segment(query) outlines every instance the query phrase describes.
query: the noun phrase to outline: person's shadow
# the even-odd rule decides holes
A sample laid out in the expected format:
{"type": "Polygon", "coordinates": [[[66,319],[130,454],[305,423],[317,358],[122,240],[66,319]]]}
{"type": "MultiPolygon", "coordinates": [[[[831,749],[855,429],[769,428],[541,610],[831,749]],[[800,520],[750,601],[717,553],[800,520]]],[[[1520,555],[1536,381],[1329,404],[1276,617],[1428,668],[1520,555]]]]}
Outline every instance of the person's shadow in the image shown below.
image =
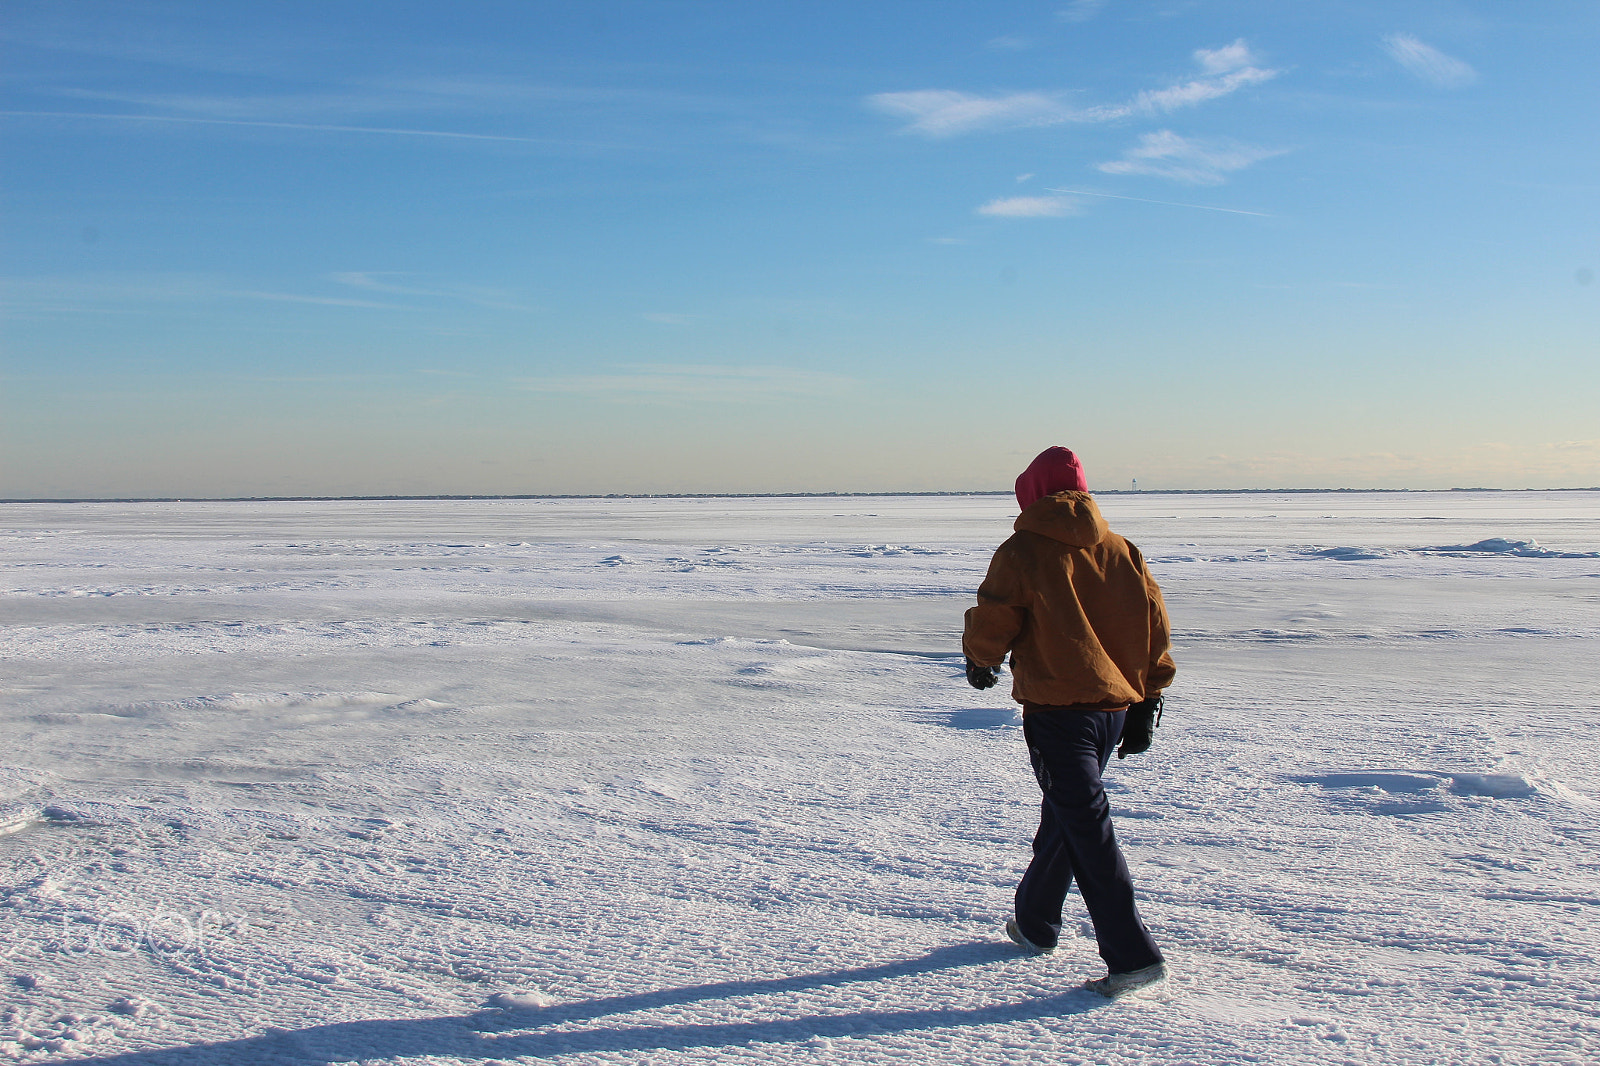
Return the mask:
{"type": "Polygon", "coordinates": [[[721,982],[566,1003],[540,1008],[483,1011],[461,1016],[338,1022],[296,1030],[271,1030],[259,1036],[228,1041],[69,1060],[99,1066],[220,1066],[236,1064],[321,1064],[431,1056],[477,1059],[545,1058],[563,1054],[684,1050],[763,1043],[795,1043],[817,1038],[863,1036],[991,1024],[1087,1012],[1108,1001],[1076,986],[1055,995],[977,1008],[890,1009],[803,1015],[768,1020],[698,1024],[573,1026],[600,1017],[702,1001],[831,988],[998,961],[1017,955],[1014,947],[985,942],[939,948],[918,959],[776,979],[721,982]]]}

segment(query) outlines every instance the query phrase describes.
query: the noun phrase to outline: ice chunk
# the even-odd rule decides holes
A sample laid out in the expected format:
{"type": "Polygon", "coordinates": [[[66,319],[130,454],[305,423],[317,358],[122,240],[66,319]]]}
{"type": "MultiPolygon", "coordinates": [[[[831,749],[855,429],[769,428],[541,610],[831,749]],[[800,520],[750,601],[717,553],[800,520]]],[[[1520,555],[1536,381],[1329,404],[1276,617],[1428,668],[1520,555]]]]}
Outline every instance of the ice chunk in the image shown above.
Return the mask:
{"type": "Polygon", "coordinates": [[[1460,795],[1506,798],[1526,797],[1536,793],[1537,789],[1522,776],[1515,774],[1453,774],[1450,792],[1460,795]]]}
{"type": "Polygon", "coordinates": [[[1466,545],[1442,546],[1418,549],[1422,553],[1466,555],[1497,555],[1527,558],[1567,558],[1571,559],[1600,558],[1600,552],[1563,552],[1545,548],[1533,539],[1515,540],[1499,537],[1491,537],[1466,545]]]}
{"type": "Polygon", "coordinates": [[[486,1006],[504,1010],[534,1010],[549,1007],[554,1002],[551,998],[536,990],[528,990],[517,992],[503,992],[492,995],[486,1002],[486,1006]]]}
{"type": "Polygon", "coordinates": [[[1389,558],[1394,553],[1382,549],[1350,546],[1341,546],[1309,550],[1305,553],[1311,557],[1326,558],[1347,561],[1355,561],[1389,558]]]}

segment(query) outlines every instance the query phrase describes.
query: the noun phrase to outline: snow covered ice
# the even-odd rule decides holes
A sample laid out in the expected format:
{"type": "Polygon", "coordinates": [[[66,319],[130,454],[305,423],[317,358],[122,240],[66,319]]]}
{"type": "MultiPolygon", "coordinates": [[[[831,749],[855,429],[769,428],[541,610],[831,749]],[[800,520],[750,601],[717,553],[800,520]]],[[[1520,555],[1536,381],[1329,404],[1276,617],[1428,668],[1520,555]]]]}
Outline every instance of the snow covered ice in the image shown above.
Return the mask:
{"type": "Polygon", "coordinates": [[[1148,556],[1173,612],[1179,677],[1151,752],[1111,764],[1113,813],[1151,926],[1174,972],[1158,995],[1109,1003],[1078,986],[1103,970],[1084,929],[1047,959],[1022,955],[1001,930],[1034,825],[1036,792],[1005,687],[978,694],[962,682],[960,617],[1015,512],[1009,497],[670,499],[0,505],[0,869],[0,1057],[133,1064],[554,1061],[576,1063],[1592,1063],[1600,1058],[1600,658],[1600,492],[1103,495],[1106,516],[1148,556]]]}

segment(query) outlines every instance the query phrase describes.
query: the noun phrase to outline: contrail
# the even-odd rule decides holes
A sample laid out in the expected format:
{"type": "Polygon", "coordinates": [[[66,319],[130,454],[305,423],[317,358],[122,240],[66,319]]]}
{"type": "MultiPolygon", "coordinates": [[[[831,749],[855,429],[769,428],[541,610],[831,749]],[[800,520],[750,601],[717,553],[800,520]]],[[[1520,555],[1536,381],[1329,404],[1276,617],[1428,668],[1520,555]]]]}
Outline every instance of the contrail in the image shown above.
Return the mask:
{"type": "Polygon", "coordinates": [[[1238,209],[1164,201],[1075,189],[1050,188],[1045,191],[1060,193],[1120,199],[1167,206],[1174,206],[1259,217],[1276,217],[1267,213],[1238,209]]]}
{"type": "Polygon", "coordinates": [[[265,121],[231,120],[190,117],[100,113],[34,111],[0,111],[0,117],[36,117],[202,124],[328,132],[342,132],[447,138],[490,141],[546,144],[554,143],[547,139],[515,136],[397,128],[382,128],[265,121]]]}

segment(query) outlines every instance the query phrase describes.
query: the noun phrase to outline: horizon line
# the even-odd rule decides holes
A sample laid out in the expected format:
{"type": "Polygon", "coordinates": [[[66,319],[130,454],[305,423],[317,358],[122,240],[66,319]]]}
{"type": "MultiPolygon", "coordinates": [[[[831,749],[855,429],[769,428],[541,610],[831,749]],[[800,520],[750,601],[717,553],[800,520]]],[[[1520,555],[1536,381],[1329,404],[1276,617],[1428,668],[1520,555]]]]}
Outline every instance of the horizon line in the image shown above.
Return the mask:
{"type": "MultiPolygon", "coordinates": [[[[991,490],[875,491],[830,491],[614,493],[433,494],[320,495],[207,497],[201,496],[100,497],[34,497],[0,498],[0,504],[159,503],[389,502],[517,500],[694,499],[733,499],[1012,496],[1014,489],[991,490]]],[[[1512,488],[1481,486],[1441,488],[1239,488],[1165,489],[1107,489],[1091,491],[1090,495],[1222,495],[1292,493],[1298,494],[1345,493],[1571,492],[1600,491],[1599,486],[1534,487],[1512,488]]]]}

